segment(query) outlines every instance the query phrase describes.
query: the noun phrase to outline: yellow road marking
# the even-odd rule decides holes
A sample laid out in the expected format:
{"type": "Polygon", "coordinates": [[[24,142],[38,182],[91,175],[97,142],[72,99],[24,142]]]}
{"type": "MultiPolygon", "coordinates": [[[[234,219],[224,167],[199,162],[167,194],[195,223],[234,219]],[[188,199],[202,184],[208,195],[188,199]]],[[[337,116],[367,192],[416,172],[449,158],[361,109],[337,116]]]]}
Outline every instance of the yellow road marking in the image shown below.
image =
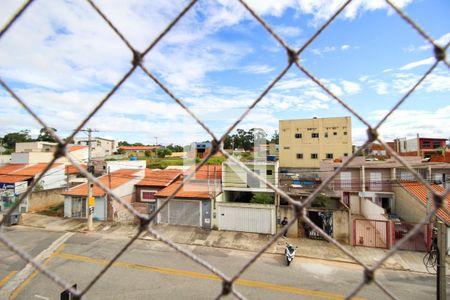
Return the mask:
{"type": "MultiPolygon", "coordinates": [[[[21,292],[40,272],[37,270],[35,270],[32,274],[17,287],[11,295],[10,298],[10,300],[14,300],[21,292]]],[[[58,255],[63,250],[64,246],[64,244],[60,244],[62,245],[49,257],[44,261],[42,265],[46,267],[52,258],[53,257],[58,255]]]]}
{"type": "Polygon", "coordinates": [[[16,271],[11,271],[10,273],[5,276],[1,281],[0,279],[0,287],[1,287],[9,281],[9,279],[10,279],[18,272],[16,271]]]}
{"type": "MultiPolygon", "coordinates": [[[[275,284],[266,282],[242,279],[238,279],[235,283],[239,285],[254,287],[288,293],[306,296],[316,297],[324,299],[344,299],[346,296],[331,293],[311,290],[275,284]]],[[[115,261],[112,266],[143,271],[160,273],[170,275],[175,275],[199,279],[217,281],[221,280],[217,275],[202,273],[184,270],[159,267],[124,262],[122,261],[115,261]]],[[[104,266],[109,263],[109,260],[96,258],[61,252],[56,253],[52,256],[57,256],[65,259],[100,265],[104,266]]],[[[360,300],[365,298],[351,298],[360,300]]]]}

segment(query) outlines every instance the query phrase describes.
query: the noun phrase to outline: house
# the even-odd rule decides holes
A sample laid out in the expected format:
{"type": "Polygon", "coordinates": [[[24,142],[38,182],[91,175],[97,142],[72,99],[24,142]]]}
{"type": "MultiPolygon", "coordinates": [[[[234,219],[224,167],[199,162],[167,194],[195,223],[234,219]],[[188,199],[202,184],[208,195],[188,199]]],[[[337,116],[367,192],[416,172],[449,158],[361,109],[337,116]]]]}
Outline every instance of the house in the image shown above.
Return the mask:
{"type": "MultiPolygon", "coordinates": [[[[16,202],[20,198],[22,194],[26,192],[28,186],[32,179],[32,176],[10,175],[0,175],[0,214],[4,212],[16,202]]],[[[25,199],[23,203],[18,207],[18,212],[26,212],[27,209],[26,204],[27,199],[25,199]]]]}
{"type": "MultiPolygon", "coordinates": [[[[275,217],[276,205],[276,194],[269,186],[263,183],[252,174],[248,174],[242,167],[232,162],[227,161],[222,164],[222,185],[223,195],[221,201],[217,201],[217,206],[218,226],[219,230],[228,230],[250,232],[272,234],[276,233],[276,221],[275,217]]],[[[249,169],[263,177],[274,186],[278,186],[278,161],[253,161],[251,162],[243,162],[249,169]]]]}
{"type": "MultiPolygon", "coordinates": [[[[104,158],[112,155],[116,152],[118,148],[118,144],[115,140],[98,137],[94,137],[96,138],[91,138],[91,157],[94,158],[104,158]]],[[[75,139],[75,145],[84,146],[88,146],[90,141],[86,138],[77,138],[79,139],[75,139]]]]}
{"type": "MultiPolygon", "coordinates": [[[[340,196],[343,204],[349,207],[352,214],[353,240],[354,244],[387,248],[389,248],[404,234],[400,232],[412,228],[411,223],[417,222],[417,218],[411,218],[401,210],[403,206],[409,206],[411,202],[401,195],[398,188],[400,182],[411,181],[417,181],[413,174],[400,163],[394,159],[388,159],[384,161],[368,161],[363,157],[356,157],[334,179],[329,186],[330,190],[340,196]],[[361,228],[371,229],[378,238],[371,238],[361,228]],[[395,232],[395,236],[391,236],[390,232],[395,232]],[[367,245],[368,240],[372,241],[367,245]]],[[[403,157],[408,163],[423,179],[440,186],[444,189],[450,170],[450,164],[423,162],[420,157],[403,157]]],[[[411,250],[424,250],[430,237],[425,227],[421,234],[410,248],[401,248],[411,250]]],[[[324,161],[320,173],[324,181],[338,167],[342,164],[342,162],[324,161]]]]}
{"type": "MultiPolygon", "coordinates": [[[[54,157],[54,154],[57,149],[57,144],[48,142],[28,142],[24,143],[16,143],[16,152],[11,154],[11,163],[16,164],[28,164],[47,163],[51,162],[54,157]]],[[[79,163],[86,162],[88,158],[88,146],[68,146],[67,150],[72,157],[79,163]]],[[[59,163],[70,164],[69,159],[65,157],[61,157],[55,162],[59,163]]]]}
{"type": "Polygon", "coordinates": [[[58,144],[53,142],[37,141],[33,142],[28,142],[16,143],[15,148],[15,152],[17,153],[38,152],[55,152],[58,144]]]}
{"type": "MultiPolygon", "coordinates": [[[[135,216],[128,211],[119,203],[110,196],[101,188],[95,184],[92,189],[92,195],[95,199],[93,220],[105,220],[132,223],[135,216]]],[[[144,170],[130,169],[121,169],[98,178],[101,183],[109,188],[124,201],[131,204],[133,202],[134,188],[135,184],[142,180],[144,176],[144,170]]],[[[88,195],[88,183],[73,187],[62,193],[64,196],[64,216],[70,218],[86,218],[88,207],[87,201],[88,195]]]]}
{"type": "MultiPolygon", "coordinates": [[[[64,165],[55,163],[40,180],[36,183],[32,193],[25,198],[21,203],[19,208],[21,212],[30,212],[46,208],[46,207],[62,203],[62,199],[58,196],[67,183],[65,174],[64,165]],[[44,192],[47,196],[52,195],[52,197],[41,197],[44,192]]],[[[0,168],[0,175],[7,175],[11,181],[9,184],[15,183],[13,184],[20,186],[19,193],[16,186],[14,192],[16,196],[24,192],[23,187],[25,189],[33,183],[47,167],[47,163],[39,163],[30,165],[22,164],[11,164],[0,168]]]]}
{"type": "Polygon", "coordinates": [[[120,146],[118,149],[122,151],[127,155],[144,156],[146,151],[156,150],[157,149],[161,148],[161,146],[157,145],[155,146],[120,146]]]}
{"type": "MultiPolygon", "coordinates": [[[[415,181],[399,181],[397,185],[394,186],[394,191],[398,200],[395,209],[396,213],[400,218],[417,223],[421,222],[425,217],[430,209],[434,207],[434,204],[430,196],[430,192],[428,190],[422,183],[415,181]]],[[[439,208],[436,213],[437,218],[446,224],[447,228],[447,249],[450,249],[450,217],[449,213],[450,209],[450,195],[448,195],[444,200],[444,207],[446,210],[439,208]]],[[[432,189],[436,192],[440,193],[444,192],[444,188],[437,184],[432,184],[432,189]]]]}
{"type": "Polygon", "coordinates": [[[350,156],[352,152],[352,126],[350,117],[338,117],[336,118],[318,118],[298,120],[279,120],[279,146],[280,168],[284,169],[314,168],[318,169],[320,166],[320,161],[326,159],[332,159],[350,156]]]}
{"type": "Polygon", "coordinates": [[[173,169],[163,170],[157,170],[145,169],[145,175],[143,179],[135,185],[135,196],[133,206],[134,207],[144,214],[150,214],[155,211],[156,207],[156,199],[155,194],[161,190],[167,187],[182,176],[182,171],[173,169]]]}
{"type": "MultiPolygon", "coordinates": [[[[182,188],[176,193],[174,197],[160,212],[157,217],[157,223],[160,224],[184,225],[191,226],[200,227],[211,230],[212,226],[213,205],[215,197],[214,193],[210,189],[207,183],[203,182],[186,182],[182,188]]],[[[157,206],[161,207],[168,197],[174,193],[177,188],[181,185],[182,181],[178,180],[155,194],[157,201],[157,206]]]]}
{"type": "Polygon", "coordinates": [[[449,139],[443,138],[437,138],[421,137],[417,134],[416,138],[409,138],[411,139],[403,138],[395,139],[394,142],[395,147],[394,148],[396,152],[403,156],[416,156],[424,158],[430,157],[434,154],[440,154],[441,150],[446,148],[446,145],[449,139]]]}

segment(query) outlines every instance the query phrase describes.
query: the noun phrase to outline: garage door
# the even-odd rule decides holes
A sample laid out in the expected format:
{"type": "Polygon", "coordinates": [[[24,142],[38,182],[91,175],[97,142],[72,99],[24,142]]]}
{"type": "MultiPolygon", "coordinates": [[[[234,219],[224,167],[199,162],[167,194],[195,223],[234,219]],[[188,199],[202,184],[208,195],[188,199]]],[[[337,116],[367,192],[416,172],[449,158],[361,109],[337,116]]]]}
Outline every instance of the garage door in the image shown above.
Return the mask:
{"type": "Polygon", "coordinates": [[[222,230],[241,231],[248,232],[260,233],[273,234],[275,230],[272,225],[274,216],[273,209],[267,208],[241,207],[234,207],[218,205],[219,217],[219,229],[222,230]]]}
{"type": "MultiPolygon", "coordinates": [[[[201,201],[185,200],[171,200],[167,206],[160,212],[158,219],[158,223],[162,223],[178,225],[201,226],[201,221],[200,217],[201,211],[201,201]]],[[[158,199],[158,208],[163,201],[162,199],[158,199]]]]}

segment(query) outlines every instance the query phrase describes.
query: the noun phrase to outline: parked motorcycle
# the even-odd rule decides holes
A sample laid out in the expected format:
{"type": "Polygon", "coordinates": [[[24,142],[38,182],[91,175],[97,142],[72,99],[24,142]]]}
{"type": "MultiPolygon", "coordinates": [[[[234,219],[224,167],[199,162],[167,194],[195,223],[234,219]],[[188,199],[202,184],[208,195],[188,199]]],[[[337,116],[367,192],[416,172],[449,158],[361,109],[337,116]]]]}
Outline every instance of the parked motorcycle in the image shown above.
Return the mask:
{"type": "Polygon", "coordinates": [[[290,264],[293,260],[295,256],[296,248],[294,248],[294,246],[288,243],[286,243],[285,251],[285,255],[286,261],[287,266],[291,265],[290,264]]]}

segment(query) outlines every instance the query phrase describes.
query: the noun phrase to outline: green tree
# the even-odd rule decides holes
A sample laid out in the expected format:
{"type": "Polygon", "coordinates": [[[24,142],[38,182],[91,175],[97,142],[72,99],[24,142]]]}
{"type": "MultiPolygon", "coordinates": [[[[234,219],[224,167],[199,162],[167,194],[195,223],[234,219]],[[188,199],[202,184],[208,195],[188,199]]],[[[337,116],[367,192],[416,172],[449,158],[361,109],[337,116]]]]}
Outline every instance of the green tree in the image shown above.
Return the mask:
{"type": "MultiPolygon", "coordinates": [[[[57,142],[46,128],[41,128],[40,131],[38,138],[37,137],[36,141],[56,142],[57,142]]],[[[58,131],[54,128],[51,128],[51,130],[53,130],[54,132],[58,131]]]]}
{"type": "Polygon", "coordinates": [[[131,146],[131,144],[130,144],[126,141],[119,141],[118,145],[119,147],[122,146],[131,146]]]}
{"type": "Polygon", "coordinates": [[[15,143],[28,142],[33,141],[33,140],[30,135],[30,131],[28,130],[20,130],[22,131],[9,133],[3,137],[2,142],[5,148],[12,150],[15,148],[15,143]]]}
{"type": "Polygon", "coordinates": [[[321,208],[327,207],[327,205],[330,199],[329,196],[324,193],[320,193],[320,194],[316,196],[316,197],[313,201],[311,205],[313,207],[323,207],[321,208]]]}
{"type": "Polygon", "coordinates": [[[250,202],[252,203],[263,204],[273,204],[274,202],[274,196],[268,193],[253,193],[253,196],[250,202]]]}
{"type": "Polygon", "coordinates": [[[175,145],[171,144],[167,146],[166,149],[168,149],[173,152],[184,152],[184,147],[183,147],[179,145],[175,145]]]}
{"type": "Polygon", "coordinates": [[[163,158],[167,155],[171,155],[172,153],[172,151],[166,148],[160,148],[156,150],[157,156],[161,158],[163,158]]]}
{"type": "Polygon", "coordinates": [[[279,143],[279,134],[275,129],[275,131],[271,138],[270,143],[280,144],[279,143]]]}

